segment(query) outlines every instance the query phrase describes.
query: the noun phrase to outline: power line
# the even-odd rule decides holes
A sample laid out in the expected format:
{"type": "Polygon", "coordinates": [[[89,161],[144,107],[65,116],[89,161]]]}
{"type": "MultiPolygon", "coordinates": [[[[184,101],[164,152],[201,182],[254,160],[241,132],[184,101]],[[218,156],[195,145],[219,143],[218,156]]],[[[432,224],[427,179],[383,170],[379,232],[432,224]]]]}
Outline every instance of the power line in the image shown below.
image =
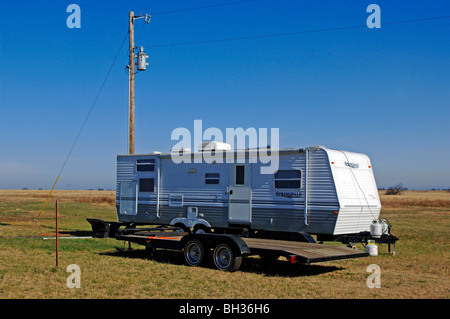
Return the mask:
{"type": "MultiPolygon", "coordinates": [[[[245,3],[252,2],[256,0],[243,0],[241,1],[237,1],[222,3],[212,5],[208,5],[196,7],[182,9],[178,9],[174,10],[161,12],[151,13],[151,16],[158,15],[170,14],[196,10],[212,8],[227,6],[235,5],[245,3]]],[[[140,30],[139,35],[140,42],[142,42],[142,32],[145,25],[146,24],[143,24],[140,30]]]]}
{"type": "Polygon", "coordinates": [[[174,10],[162,12],[151,13],[152,17],[154,15],[160,15],[177,13],[196,10],[202,9],[213,8],[217,7],[234,5],[244,3],[251,2],[255,0],[244,0],[242,1],[237,1],[224,3],[211,5],[202,6],[190,8],[174,10]]]}
{"type": "Polygon", "coordinates": [[[56,180],[50,192],[44,205],[41,210],[37,220],[39,219],[52,193],[52,192],[56,185],[59,179],[62,172],[65,167],[70,156],[85,126],[87,121],[90,116],[107,80],[109,77],[114,65],[116,62],[119,55],[128,36],[128,30],[124,39],[107,73],[95,98],[91,106],[89,111],[86,116],[78,133],[67,155],[59,172],[56,180]]]}
{"type": "MultiPolygon", "coordinates": [[[[212,40],[194,41],[190,42],[174,43],[155,45],[147,45],[146,47],[154,48],[163,47],[177,46],[192,45],[214,43],[244,40],[276,37],[298,35],[313,33],[317,33],[333,31],[346,30],[354,29],[367,28],[367,25],[355,25],[357,26],[338,27],[322,29],[302,31],[282,33],[272,34],[241,37],[229,38],[212,40]]],[[[436,17],[416,19],[407,20],[390,22],[383,22],[383,25],[390,25],[411,23],[445,19],[449,19],[450,16],[439,16],[441,17],[436,17]]]]}
{"type": "Polygon", "coordinates": [[[74,147],[78,140],[84,128],[87,121],[90,116],[97,101],[102,91],[107,80],[118,57],[128,36],[128,30],[124,39],[109,69],[95,98],[88,113],[87,114],[82,125],[68,154],[64,162],[60,172],[59,175],[60,175],[66,164],[68,159],[73,151],[74,147]]]}

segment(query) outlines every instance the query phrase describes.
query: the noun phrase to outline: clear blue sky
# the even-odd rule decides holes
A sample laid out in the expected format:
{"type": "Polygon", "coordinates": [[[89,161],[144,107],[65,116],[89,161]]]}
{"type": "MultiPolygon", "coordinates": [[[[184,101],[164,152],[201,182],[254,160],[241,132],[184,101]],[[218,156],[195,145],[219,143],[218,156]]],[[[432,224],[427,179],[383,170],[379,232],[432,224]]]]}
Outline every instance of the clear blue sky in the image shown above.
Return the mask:
{"type": "MultiPolygon", "coordinates": [[[[450,105],[450,19],[403,24],[383,25],[388,22],[450,15],[450,1],[397,1],[393,0],[297,1],[255,0],[239,4],[167,14],[154,14],[150,24],[144,25],[142,20],[136,22],[135,45],[143,45],[150,57],[148,71],[138,74],[136,80],[136,153],[146,153],[155,150],[166,152],[177,142],[170,140],[172,130],[178,127],[193,129],[194,119],[202,119],[204,128],[217,127],[224,131],[228,127],[280,128],[280,147],[303,147],[320,144],[328,147],[366,153],[371,157],[378,186],[385,187],[401,182],[410,188],[450,187],[449,109],[450,105]],[[366,8],[373,2],[381,7],[382,29],[363,28],[278,37],[193,45],[150,48],[151,45],[220,39],[361,25],[366,24],[366,8]]],[[[122,41],[128,29],[128,12],[155,13],[232,2],[232,0],[152,1],[100,1],[86,0],[30,1],[0,1],[0,188],[51,188],[122,41]],[[68,29],[66,7],[73,2],[81,7],[81,29],[68,29]]],[[[124,71],[128,58],[126,43],[61,176],[56,189],[115,188],[115,155],[127,153],[128,76],[124,71]]]]}

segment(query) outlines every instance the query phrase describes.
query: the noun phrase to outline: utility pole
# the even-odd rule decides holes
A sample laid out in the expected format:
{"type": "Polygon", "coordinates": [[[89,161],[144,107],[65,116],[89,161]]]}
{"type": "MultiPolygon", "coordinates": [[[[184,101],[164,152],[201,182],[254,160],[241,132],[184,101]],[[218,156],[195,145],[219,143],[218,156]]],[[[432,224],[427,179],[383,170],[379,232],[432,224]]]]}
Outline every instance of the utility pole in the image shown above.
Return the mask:
{"type": "MultiPolygon", "coordinates": [[[[128,146],[129,150],[129,154],[135,154],[135,59],[136,57],[134,52],[135,48],[134,39],[134,20],[144,18],[146,23],[149,23],[151,16],[146,13],[145,17],[141,16],[134,16],[134,12],[130,10],[129,15],[129,65],[128,67],[129,73],[129,133],[128,146]]],[[[139,68],[140,72],[145,70],[145,58],[147,57],[144,53],[143,55],[138,58],[143,58],[143,62],[144,68],[139,68]]],[[[140,62],[139,65],[143,65],[140,62]]]]}
{"type": "Polygon", "coordinates": [[[129,154],[135,154],[135,65],[134,42],[134,13],[132,10],[129,14],[129,140],[128,144],[129,150],[129,154]]]}

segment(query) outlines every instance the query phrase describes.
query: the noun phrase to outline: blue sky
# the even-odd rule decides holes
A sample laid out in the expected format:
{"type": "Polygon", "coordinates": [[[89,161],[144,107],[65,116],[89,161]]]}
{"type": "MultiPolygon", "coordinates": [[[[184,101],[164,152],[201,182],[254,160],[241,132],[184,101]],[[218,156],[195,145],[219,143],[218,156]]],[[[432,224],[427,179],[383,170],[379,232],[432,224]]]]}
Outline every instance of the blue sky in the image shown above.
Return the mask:
{"type": "MultiPolygon", "coordinates": [[[[128,11],[154,14],[150,25],[136,20],[135,39],[137,46],[143,45],[149,57],[148,71],[136,75],[136,154],[157,150],[166,152],[177,142],[171,140],[171,131],[178,127],[193,129],[195,119],[203,119],[203,127],[234,128],[280,128],[280,147],[304,147],[318,144],[333,148],[365,153],[371,157],[378,186],[385,187],[402,182],[406,187],[418,189],[450,187],[449,149],[450,53],[450,19],[391,25],[382,23],[450,15],[450,1],[381,1],[377,0],[311,1],[287,1],[255,0],[232,5],[166,14],[155,13],[233,2],[229,0],[201,1],[77,1],[18,1],[0,1],[0,188],[51,188],[128,29],[128,11]],[[158,45],[364,25],[369,14],[366,9],[373,2],[381,7],[381,29],[364,28],[278,37],[181,46],[151,47],[158,45]],[[68,29],[66,7],[73,2],[81,7],[81,29],[68,29]]],[[[59,179],[57,189],[115,188],[115,155],[127,153],[128,77],[124,70],[128,62],[127,41],[59,179]]]]}

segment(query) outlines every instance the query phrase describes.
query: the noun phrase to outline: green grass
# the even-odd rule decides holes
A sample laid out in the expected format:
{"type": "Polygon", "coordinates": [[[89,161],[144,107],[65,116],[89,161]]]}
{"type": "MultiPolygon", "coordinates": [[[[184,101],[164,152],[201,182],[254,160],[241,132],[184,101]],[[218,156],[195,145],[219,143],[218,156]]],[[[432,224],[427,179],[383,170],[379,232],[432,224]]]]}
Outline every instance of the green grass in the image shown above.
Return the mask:
{"type": "MultiPolygon", "coordinates": [[[[277,262],[262,263],[258,257],[247,258],[240,270],[234,273],[221,272],[210,266],[194,268],[186,266],[180,253],[161,251],[151,260],[140,245],[133,244],[130,252],[126,243],[112,239],[59,239],[60,268],[55,269],[55,239],[43,240],[43,233],[55,233],[54,201],[49,203],[39,222],[35,221],[44,201],[32,200],[2,200],[0,206],[0,298],[206,298],[210,299],[219,298],[281,298],[285,299],[308,298],[449,298],[449,249],[450,211],[445,207],[419,208],[415,207],[393,208],[383,208],[382,217],[389,219],[393,226],[392,232],[401,239],[397,245],[399,256],[387,255],[387,245],[379,246],[380,256],[308,265],[291,265],[280,258],[277,262]],[[370,289],[365,285],[368,274],[365,270],[369,264],[378,264],[381,268],[382,289],[370,289]],[[66,285],[68,274],[65,269],[71,264],[78,264],[81,269],[81,289],[69,289],[66,285]]],[[[116,221],[115,206],[66,199],[59,204],[60,233],[83,234],[92,229],[85,218],[97,218],[116,221]]]]}

